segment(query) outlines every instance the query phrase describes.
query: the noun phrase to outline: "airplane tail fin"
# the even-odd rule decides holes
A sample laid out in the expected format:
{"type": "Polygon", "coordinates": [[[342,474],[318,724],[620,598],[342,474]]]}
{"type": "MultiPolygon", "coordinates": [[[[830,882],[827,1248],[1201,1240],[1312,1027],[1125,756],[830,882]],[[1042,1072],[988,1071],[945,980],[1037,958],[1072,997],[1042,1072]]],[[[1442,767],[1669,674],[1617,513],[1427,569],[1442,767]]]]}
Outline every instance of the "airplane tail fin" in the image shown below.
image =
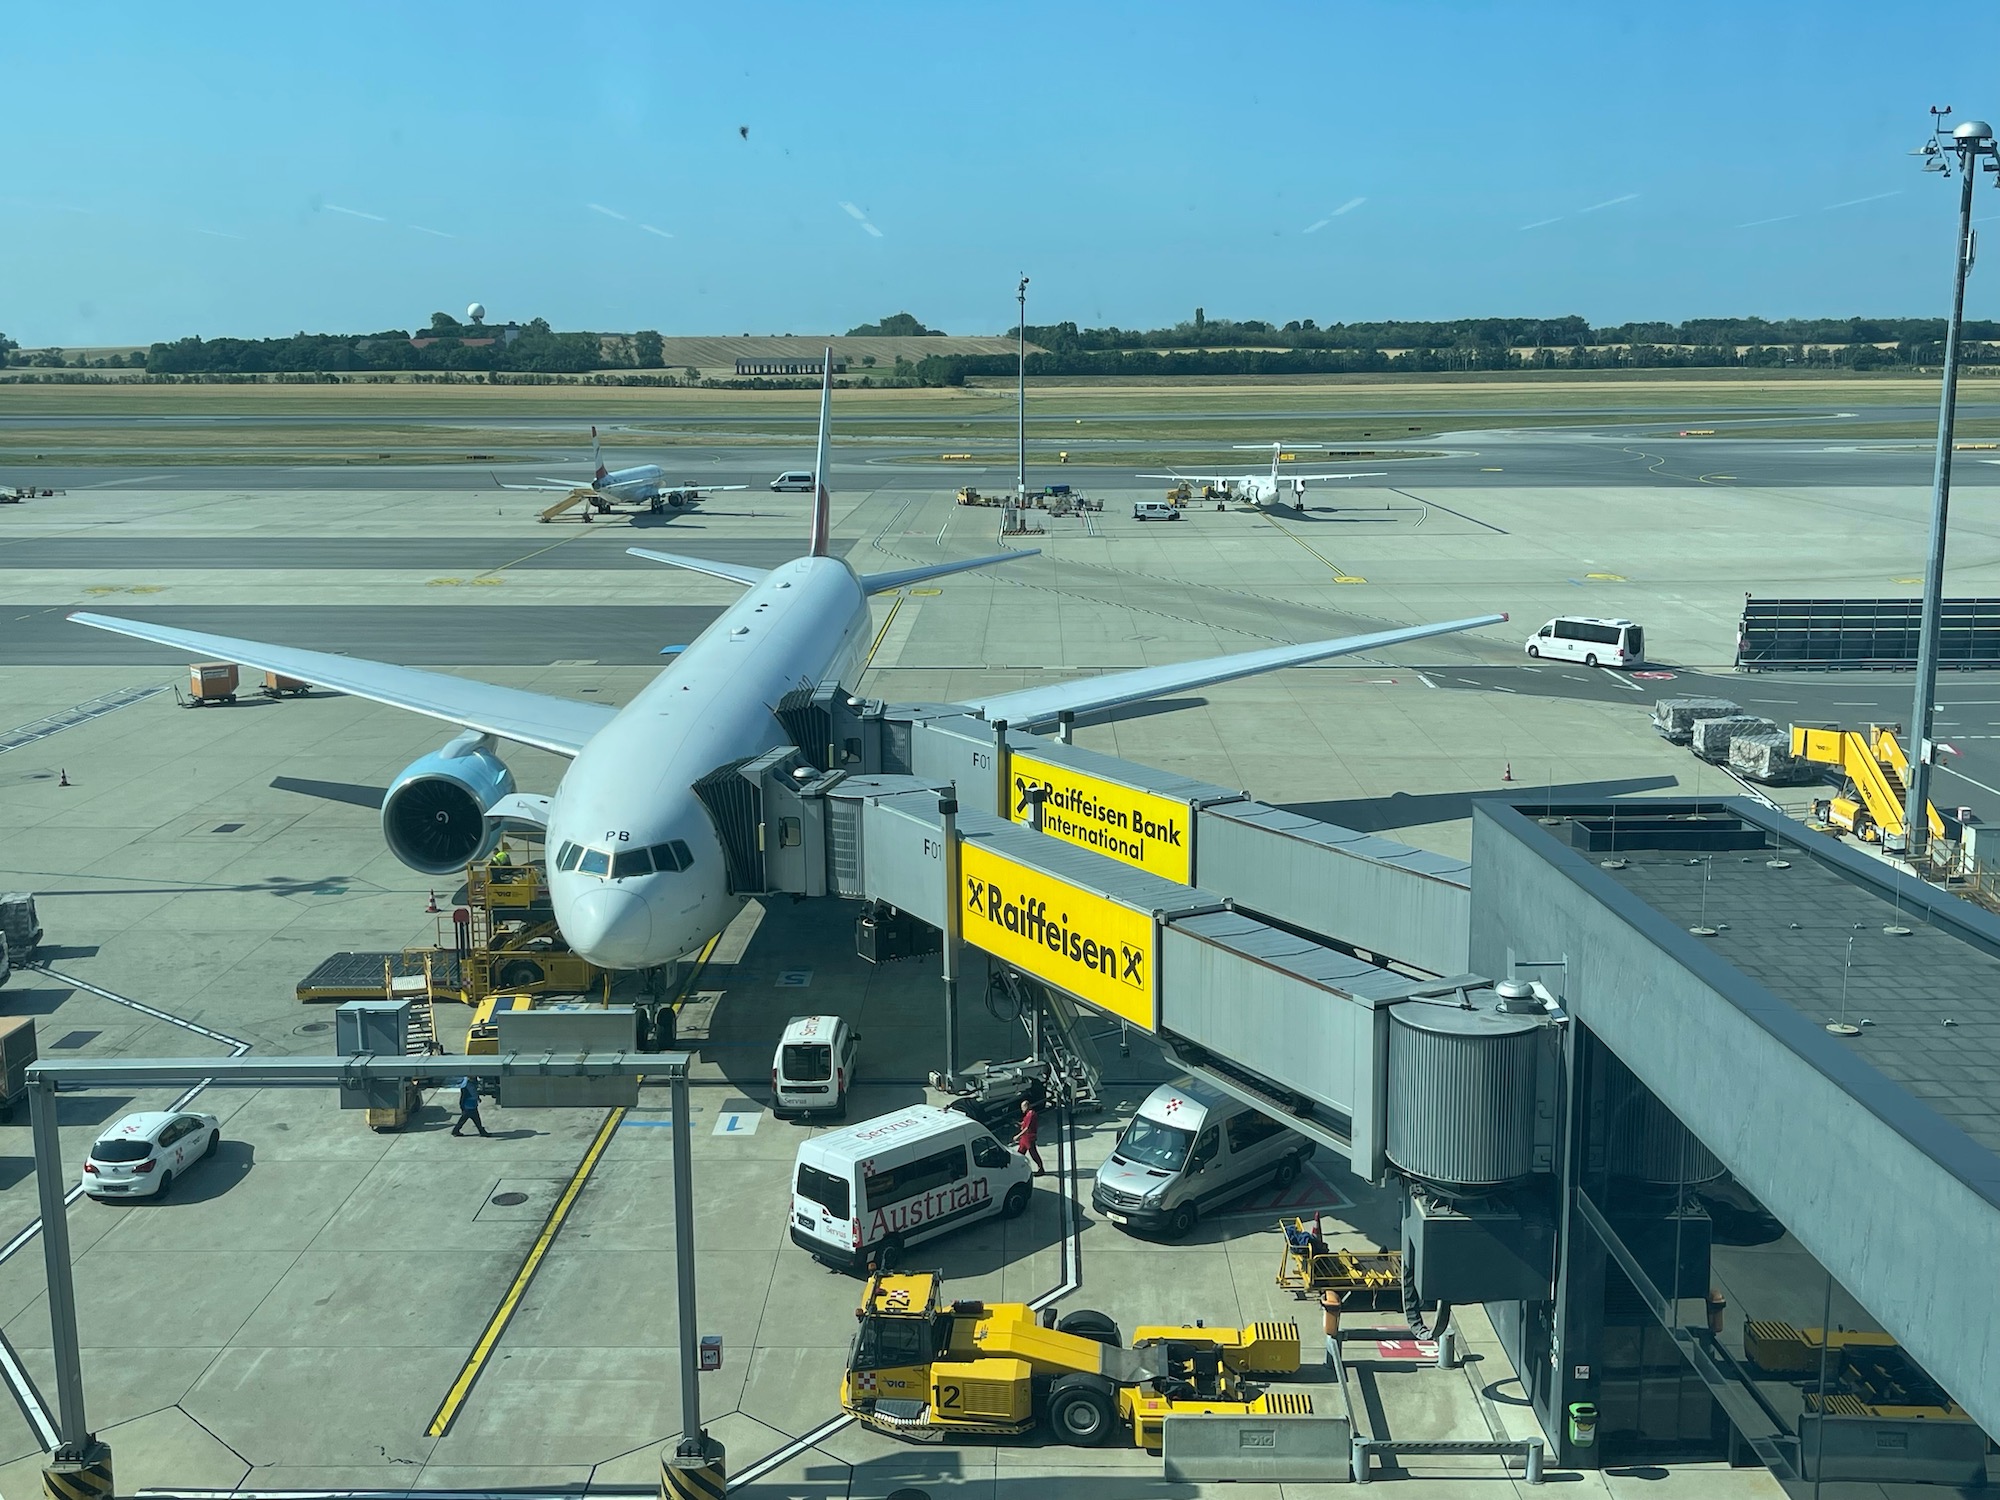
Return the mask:
{"type": "Polygon", "coordinates": [[[1260,451],[1270,449],[1271,465],[1270,475],[1274,491],[1278,486],[1281,456],[1286,445],[1282,442],[1273,443],[1237,444],[1232,446],[1237,449],[1247,449],[1260,451]]]}
{"type": "Polygon", "coordinates": [[[830,346],[825,349],[819,431],[814,472],[815,493],[811,524],[809,555],[816,557],[829,555],[830,531],[830,502],[829,479],[830,455],[830,400],[832,380],[832,352],[830,346]]]}
{"type": "Polygon", "coordinates": [[[600,442],[597,428],[593,424],[591,428],[593,443],[592,459],[594,474],[594,480],[601,482],[606,478],[608,472],[602,461],[600,442]]]}

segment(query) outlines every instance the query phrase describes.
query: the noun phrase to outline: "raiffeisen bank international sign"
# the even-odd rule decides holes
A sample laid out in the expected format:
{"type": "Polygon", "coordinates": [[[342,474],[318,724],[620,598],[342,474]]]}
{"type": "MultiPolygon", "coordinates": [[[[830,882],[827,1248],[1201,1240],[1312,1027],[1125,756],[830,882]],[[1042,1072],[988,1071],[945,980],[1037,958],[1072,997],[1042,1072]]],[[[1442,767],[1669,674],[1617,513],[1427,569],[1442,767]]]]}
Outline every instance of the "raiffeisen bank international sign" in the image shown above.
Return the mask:
{"type": "Polygon", "coordinates": [[[1017,751],[1011,757],[1011,819],[1018,824],[1031,822],[1027,793],[1034,786],[1045,788],[1042,832],[1180,883],[1189,883],[1192,873],[1192,813],[1186,802],[1090,775],[1064,764],[1017,751]]]}
{"type": "Polygon", "coordinates": [[[970,840],[961,846],[960,904],[964,940],[1098,1008],[1151,1032],[1156,1029],[1156,988],[1157,924],[1153,915],[1002,856],[970,840]]]}

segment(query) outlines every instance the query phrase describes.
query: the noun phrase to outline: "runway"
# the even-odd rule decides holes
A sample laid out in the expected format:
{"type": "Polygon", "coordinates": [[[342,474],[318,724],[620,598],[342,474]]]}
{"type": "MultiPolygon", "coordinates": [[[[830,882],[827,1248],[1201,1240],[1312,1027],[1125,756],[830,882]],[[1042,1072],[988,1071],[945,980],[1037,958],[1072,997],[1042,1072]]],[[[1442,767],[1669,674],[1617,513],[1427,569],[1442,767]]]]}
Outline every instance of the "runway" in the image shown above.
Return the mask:
{"type": "MultiPolygon", "coordinates": [[[[1830,427],[1827,439],[1676,438],[1656,426],[1626,429],[1610,424],[1568,429],[1489,429],[1410,439],[1439,456],[1408,459],[1331,459],[1302,446],[1299,465],[1319,470],[1386,471],[1356,484],[1369,487],[1540,488],[1607,486],[1684,489],[1696,486],[1929,487],[1934,462],[1929,443],[1917,440],[1841,441],[1830,427]]],[[[561,462],[240,464],[158,462],[133,453],[120,462],[0,463],[0,483],[77,490],[122,487],[247,494],[311,491],[447,491],[504,504],[527,505],[533,493],[499,488],[498,480],[530,484],[572,466],[561,462]]],[[[1016,469],[1011,454],[995,451],[969,462],[941,460],[937,450],[904,443],[850,443],[835,464],[835,488],[934,491],[971,483],[994,489],[1010,488],[1016,469]]],[[[625,449],[621,462],[658,462],[685,480],[751,486],[748,492],[710,502],[734,507],[786,503],[766,488],[775,473],[809,459],[785,446],[625,449]]],[[[1030,461],[1030,483],[1069,482],[1086,491],[1153,486],[1137,476],[1159,465],[1137,456],[1148,444],[1101,445],[1078,439],[1068,466],[1030,461]]],[[[1965,452],[1954,467],[1956,488],[2000,486],[2000,460],[1965,452]]],[[[1216,472],[1255,468],[1254,458],[1218,450],[1216,472]]]]}
{"type": "MultiPolygon", "coordinates": [[[[552,537],[563,544],[535,548],[505,537],[248,537],[134,536],[109,533],[24,538],[0,543],[0,567],[17,570],[263,570],[301,568],[316,571],[414,571],[472,575],[514,569],[533,571],[663,571],[663,564],[629,555],[625,548],[636,545],[718,561],[771,569],[793,559],[801,549],[795,541],[707,536],[690,530],[634,530],[623,515],[584,535],[572,526],[552,537]]],[[[832,543],[833,555],[846,556],[854,543],[839,538],[832,543]]]]}

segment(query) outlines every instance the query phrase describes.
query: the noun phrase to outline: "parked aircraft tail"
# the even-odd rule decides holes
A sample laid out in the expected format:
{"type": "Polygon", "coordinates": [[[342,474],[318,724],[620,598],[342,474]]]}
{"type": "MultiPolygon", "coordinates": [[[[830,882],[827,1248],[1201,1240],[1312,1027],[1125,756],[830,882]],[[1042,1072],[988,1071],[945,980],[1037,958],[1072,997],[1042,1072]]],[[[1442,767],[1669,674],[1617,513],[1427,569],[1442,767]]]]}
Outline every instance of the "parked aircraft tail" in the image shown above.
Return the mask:
{"type": "Polygon", "coordinates": [[[593,477],[595,482],[602,482],[609,475],[601,457],[600,441],[597,428],[593,425],[591,429],[593,441],[593,450],[592,457],[594,473],[593,477]]]}

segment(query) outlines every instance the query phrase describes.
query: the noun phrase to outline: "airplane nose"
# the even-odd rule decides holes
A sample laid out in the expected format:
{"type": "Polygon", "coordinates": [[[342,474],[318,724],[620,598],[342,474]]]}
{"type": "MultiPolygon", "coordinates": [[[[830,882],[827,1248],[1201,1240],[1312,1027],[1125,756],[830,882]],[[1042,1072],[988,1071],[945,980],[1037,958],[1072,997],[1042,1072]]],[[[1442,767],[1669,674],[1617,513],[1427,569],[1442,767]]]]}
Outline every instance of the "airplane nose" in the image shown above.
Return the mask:
{"type": "Polygon", "coordinates": [[[653,960],[650,948],[653,918],[647,903],[628,890],[602,885],[582,891],[562,918],[561,927],[573,950],[604,968],[625,969],[644,967],[653,960]]]}

